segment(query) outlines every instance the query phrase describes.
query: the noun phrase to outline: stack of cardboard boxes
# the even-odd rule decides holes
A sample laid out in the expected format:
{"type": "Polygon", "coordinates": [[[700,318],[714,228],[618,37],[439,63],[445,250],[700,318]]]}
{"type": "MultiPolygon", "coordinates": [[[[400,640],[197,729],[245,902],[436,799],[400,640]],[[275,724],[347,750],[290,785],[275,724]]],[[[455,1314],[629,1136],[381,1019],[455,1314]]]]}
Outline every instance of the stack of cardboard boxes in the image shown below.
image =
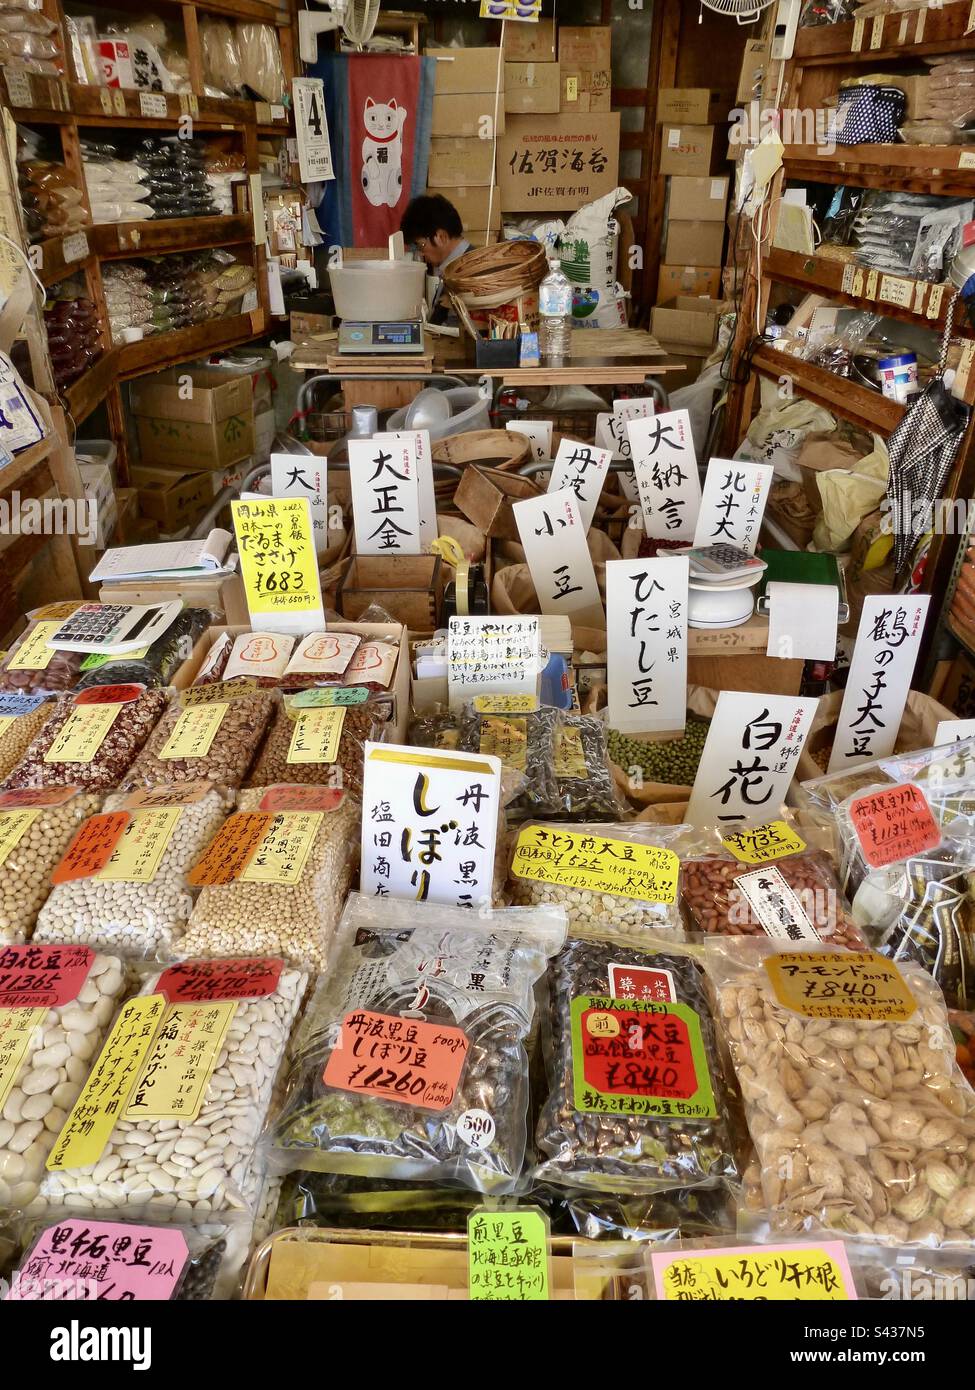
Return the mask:
{"type": "Polygon", "coordinates": [[[429,192],[443,194],[459,211],[467,237],[475,246],[497,238],[501,223],[501,201],[498,189],[491,187],[494,173],[494,129],[500,136],[505,130],[506,89],[501,49],[475,48],[431,51],[437,62],[431,143],[427,182],[429,192]]]}

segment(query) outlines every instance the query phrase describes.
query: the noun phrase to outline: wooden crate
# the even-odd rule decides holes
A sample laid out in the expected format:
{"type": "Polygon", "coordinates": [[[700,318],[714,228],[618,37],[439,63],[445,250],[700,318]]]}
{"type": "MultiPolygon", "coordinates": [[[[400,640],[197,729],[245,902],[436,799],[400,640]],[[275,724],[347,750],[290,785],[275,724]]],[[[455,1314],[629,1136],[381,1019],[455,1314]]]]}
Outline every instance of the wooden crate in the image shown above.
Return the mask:
{"type": "Polygon", "coordinates": [[[437,627],[443,599],[444,574],[441,556],[417,555],[361,556],[355,555],[348,560],[336,592],[338,611],[346,620],[355,620],[372,604],[376,604],[410,629],[432,629],[437,627]]]}

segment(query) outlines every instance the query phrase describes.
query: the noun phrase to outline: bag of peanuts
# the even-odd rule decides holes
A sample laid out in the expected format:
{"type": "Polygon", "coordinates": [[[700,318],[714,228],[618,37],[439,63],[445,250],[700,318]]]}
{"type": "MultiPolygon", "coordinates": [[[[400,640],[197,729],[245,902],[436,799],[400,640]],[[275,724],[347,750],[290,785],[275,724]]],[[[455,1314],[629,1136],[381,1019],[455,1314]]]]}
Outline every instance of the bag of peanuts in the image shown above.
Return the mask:
{"type": "Polygon", "coordinates": [[[191,886],[202,889],[178,949],[181,956],[218,957],[273,954],[292,964],[318,972],[325,969],[331,941],[347,893],[358,871],[360,809],[357,801],[342,790],[315,786],[281,784],[248,789],[238,795],[238,814],[229,818],[199,858],[189,877],[191,886]]]}
{"type": "Polygon", "coordinates": [[[649,949],[641,950],[609,931],[600,938],[571,937],[551,965],[549,1011],[543,1026],[548,1091],[538,1122],[536,1144],[542,1158],[534,1173],[536,1181],[600,1192],[643,1193],[686,1187],[717,1187],[737,1182],[738,1170],[728,1104],[729,1090],[701,970],[687,950],[662,944],[663,936],[649,936],[649,949]]]}
{"type": "Polygon", "coordinates": [[[0,694],[0,776],[0,780],[6,777],[22,759],[32,741],[37,736],[54,709],[54,705],[43,696],[32,695],[0,694]]]}
{"type": "Polygon", "coordinates": [[[286,696],[277,704],[256,760],[244,782],[247,787],[264,787],[279,783],[322,785],[344,790],[356,797],[361,796],[364,746],[367,741],[380,741],[385,734],[390,702],[380,697],[350,707],[304,704],[306,696],[286,696]]]}
{"type": "Polygon", "coordinates": [[[327,977],[320,980],[295,1040],[283,1104],[269,1131],[269,1158],[279,1172],[299,1169],[456,1184],[482,1192],[505,1193],[515,1190],[525,1157],[529,1093],[528,1043],[535,1011],[535,984],[565,937],[565,914],[549,909],[503,910],[484,915],[451,906],[353,894],[349,897],[327,977]]]}
{"type": "Polygon", "coordinates": [[[169,960],[184,931],[194,903],[187,874],[233,806],[233,794],[208,782],[109,795],[100,814],[82,824],[53,875],[54,888],[39,914],[33,939],[39,942],[79,944],[110,950],[127,958],[169,960]]]}
{"type": "Polygon", "coordinates": [[[99,809],[101,797],[93,793],[82,793],[74,787],[48,790],[0,792],[0,943],[23,943],[32,933],[38,913],[51,891],[50,877],[83,821],[99,809]]]}
{"type": "Polygon", "coordinates": [[[258,1139],[272,1099],[279,1070],[307,983],[307,975],[269,957],[219,961],[185,961],[147,975],[138,994],[122,1004],[95,1066],[84,1077],[79,1098],[54,1140],[41,1188],[43,1202],[90,1212],[135,1213],[162,1220],[253,1214],[263,1188],[264,1168],[258,1153],[258,1139]],[[111,1111],[106,1111],[106,1082],[111,1081],[111,1111]]]}
{"type": "Polygon", "coordinates": [[[136,684],[101,688],[61,697],[47,721],[27,749],[23,757],[4,782],[4,789],[76,787],[86,790],[104,791],[118,787],[167,705],[167,694],[161,690],[145,690],[136,684]]]}
{"type": "Polygon", "coordinates": [[[172,701],[124,780],[124,789],[206,781],[232,788],[240,786],[281,698],[275,691],[250,689],[233,682],[207,686],[203,691],[182,691],[172,701]]]}
{"type": "Polygon", "coordinates": [[[706,958],[760,1168],[762,1192],[773,1235],[859,1236],[902,1245],[971,1245],[975,1231],[975,1096],[957,1067],[944,998],[928,974],[911,961],[888,961],[873,953],[836,952],[809,944],[802,952],[780,953],[772,942],[713,937],[707,943],[706,958]]]}

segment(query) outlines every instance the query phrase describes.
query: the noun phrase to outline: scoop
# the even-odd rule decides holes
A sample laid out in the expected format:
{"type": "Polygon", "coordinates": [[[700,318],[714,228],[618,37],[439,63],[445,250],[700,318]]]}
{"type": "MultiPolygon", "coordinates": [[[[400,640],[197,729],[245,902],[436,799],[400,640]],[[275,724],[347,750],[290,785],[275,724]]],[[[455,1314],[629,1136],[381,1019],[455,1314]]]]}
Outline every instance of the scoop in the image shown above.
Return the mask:
{"type": "Polygon", "coordinates": [[[442,424],[451,416],[452,409],[450,401],[444,393],[436,388],[430,387],[420,391],[408,408],[405,419],[405,428],[410,430],[423,429],[430,429],[442,424]]]}

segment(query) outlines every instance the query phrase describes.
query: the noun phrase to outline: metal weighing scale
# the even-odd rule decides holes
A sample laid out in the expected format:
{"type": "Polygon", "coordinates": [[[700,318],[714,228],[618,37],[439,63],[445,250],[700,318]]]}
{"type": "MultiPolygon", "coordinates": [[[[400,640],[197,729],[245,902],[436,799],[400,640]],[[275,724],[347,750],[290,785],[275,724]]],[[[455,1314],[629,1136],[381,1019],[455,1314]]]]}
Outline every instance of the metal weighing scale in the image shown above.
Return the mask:
{"type": "Polygon", "coordinates": [[[353,355],[392,355],[407,356],[422,355],[424,351],[423,326],[421,319],[412,319],[392,322],[359,322],[343,320],[339,326],[338,339],[339,353],[353,355]]]}

